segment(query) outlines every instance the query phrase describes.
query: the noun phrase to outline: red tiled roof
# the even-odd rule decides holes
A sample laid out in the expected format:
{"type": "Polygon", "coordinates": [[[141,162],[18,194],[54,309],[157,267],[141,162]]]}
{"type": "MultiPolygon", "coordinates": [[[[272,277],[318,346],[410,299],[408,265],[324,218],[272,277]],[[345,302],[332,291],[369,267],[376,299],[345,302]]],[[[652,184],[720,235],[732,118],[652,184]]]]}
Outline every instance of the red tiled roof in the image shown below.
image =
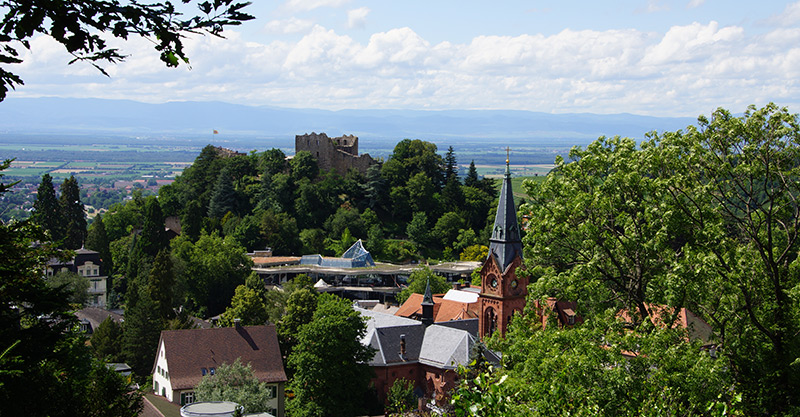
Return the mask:
{"type": "Polygon", "coordinates": [[[243,364],[250,364],[256,377],[263,382],[283,382],[287,381],[282,362],[275,325],[251,326],[162,331],[159,346],[164,342],[166,359],[173,389],[188,389],[196,386],[202,379],[201,368],[217,367],[223,363],[232,364],[238,357],[243,364]]]}
{"type": "MultiPolygon", "coordinates": [[[[459,320],[479,317],[478,311],[479,307],[478,303],[466,303],[450,300],[444,300],[442,294],[433,296],[434,306],[434,322],[445,322],[453,320],[459,320]]],[[[424,296],[422,294],[413,293],[409,297],[400,307],[394,315],[409,318],[416,316],[420,316],[422,312],[421,304],[424,296]]]]}

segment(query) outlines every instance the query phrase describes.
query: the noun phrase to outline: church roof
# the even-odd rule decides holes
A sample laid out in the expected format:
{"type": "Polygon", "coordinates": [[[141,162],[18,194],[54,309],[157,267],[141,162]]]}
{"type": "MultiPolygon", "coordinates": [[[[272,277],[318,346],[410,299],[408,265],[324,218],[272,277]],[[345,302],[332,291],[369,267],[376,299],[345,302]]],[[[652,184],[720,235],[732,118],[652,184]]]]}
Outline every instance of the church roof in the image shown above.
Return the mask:
{"type": "Polygon", "coordinates": [[[489,246],[489,256],[494,256],[502,272],[513,262],[517,255],[522,257],[522,249],[519,226],[517,219],[512,189],[509,162],[507,158],[507,164],[503,181],[496,215],[489,246]]]}

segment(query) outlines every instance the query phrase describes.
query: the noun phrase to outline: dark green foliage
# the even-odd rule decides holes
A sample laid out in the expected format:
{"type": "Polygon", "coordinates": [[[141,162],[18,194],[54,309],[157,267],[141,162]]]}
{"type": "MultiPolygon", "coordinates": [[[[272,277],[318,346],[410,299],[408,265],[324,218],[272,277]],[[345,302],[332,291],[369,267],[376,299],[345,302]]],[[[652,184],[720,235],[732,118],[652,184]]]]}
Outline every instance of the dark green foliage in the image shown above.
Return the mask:
{"type": "Polygon", "coordinates": [[[397,296],[397,302],[402,303],[409,298],[412,293],[424,294],[429,283],[432,294],[439,294],[446,293],[451,287],[445,278],[435,273],[427,266],[423,266],[414,270],[410,276],[408,282],[408,287],[404,288],[397,296]]]}
{"type": "MultiPolygon", "coordinates": [[[[298,342],[299,333],[302,326],[311,322],[315,311],[316,311],[318,294],[313,288],[301,288],[292,292],[286,302],[286,311],[279,323],[277,329],[282,352],[285,357],[289,357],[294,348],[298,342]]],[[[291,368],[287,370],[292,373],[295,368],[291,368]]]]}
{"type": "MultiPolygon", "coordinates": [[[[125,317],[122,350],[125,362],[129,364],[135,374],[142,377],[147,375],[151,372],[161,330],[165,328],[164,323],[160,318],[156,303],[151,299],[145,288],[138,290],[138,297],[128,296],[128,303],[125,313],[125,317]]],[[[129,295],[134,288],[129,288],[129,295]]]]}
{"type": "MultiPolygon", "coordinates": [[[[135,392],[130,393],[121,378],[93,358],[82,334],[77,332],[77,321],[63,293],[57,289],[48,287],[41,275],[41,266],[57,252],[46,244],[33,246],[34,241],[45,242],[44,234],[40,228],[27,221],[0,223],[0,340],[0,409],[4,416],[55,416],[94,415],[134,417],[141,410],[141,396],[135,392]]],[[[0,180],[0,196],[10,187],[0,180]]],[[[11,161],[0,162],[0,171],[7,168],[11,161]]]]}
{"type": "Polygon", "coordinates": [[[457,176],[453,175],[448,179],[441,193],[442,198],[441,199],[443,209],[447,211],[455,211],[462,210],[465,202],[464,199],[464,195],[461,184],[457,176]]]}
{"type": "Polygon", "coordinates": [[[454,178],[457,179],[458,169],[457,161],[453,147],[449,146],[444,158],[444,181],[447,182],[454,178]]]}
{"type": "Polygon", "coordinates": [[[80,191],[78,183],[74,176],[70,176],[61,184],[61,195],[59,201],[59,205],[60,221],[63,226],[64,239],[62,243],[63,247],[69,249],[78,249],[82,247],[87,234],[87,224],[85,214],[84,207],[80,200],[80,191]]]}
{"type": "Polygon", "coordinates": [[[479,181],[478,173],[473,159],[470,164],[469,169],[467,175],[464,180],[464,185],[468,187],[478,187],[479,181]]]}
{"type": "Polygon", "coordinates": [[[221,172],[217,178],[211,198],[208,213],[208,217],[222,218],[226,213],[231,212],[235,214],[239,212],[236,192],[234,188],[232,168],[226,166],[221,172]]]}
{"type": "Polygon", "coordinates": [[[158,200],[154,197],[148,197],[145,202],[142,231],[139,235],[138,244],[140,246],[142,253],[152,259],[161,251],[169,247],[169,241],[165,229],[164,217],[161,210],[158,200]]]}
{"type": "Polygon", "coordinates": [[[60,207],[51,176],[47,173],[42,176],[41,182],[37,190],[37,197],[34,203],[34,211],[31,217],[31,221],[39,225],[50,234],[51,239],[56,242],[63,238],[62,223],[60,215],[60,207]]]}
{"type": "Polygon", "coordinates": [[[357,209],[346,206],[342,206],[337,210],[335,214],[330,217],[326,220],[324,225],[329,237],[337,237],[341,236],[345,229],[349,229],[352,235],[358,238],[366,238],[366,231],[365,226],[357,209]]]}
{"type": "Polygon", "coordinates": [[[413,215],[412,221],[408,225],[406,232],[409,238],[418,245],[424,247],[431,243],[431,238],[430,227],[428,224],[428,220],[427,215],[423,212],[418,212],[413,215]]]}
{"type": "Polygon", "coordinates": [[[103,220],[102,215],[98,214],[89,228],[85,246],[88,249],[93,250],[98,252],[103,263],[103,274],[110,276],[112,274],[114,265],[110,247],[110,242],[108,238],[103,220]]]}
{"type": "Polygon", "coordinates": [[[89,297],[88,290],[90,286],[88,279],[66,269],[63,269],[52,276],[47,278],[47,285],[54,289],[58,289],[66,298],[69,303],[74,305],[79,309],[83,307],[87,304],[89,297]]]}
{"type": "Polygon", "coordinates": [[[292,180],[296,182],[305,179],[313,181],[317,177],[319,170],[317,162],[314,156],[309,151],[299,151],[289,162],[292,180]]]}
{"type": "Polygon", "coordinates": [[[186,289],[186,306],[199,315],[206,317],[214,316],[223,312],[230,302],[235,292],[236,287],[245,282],[245,278],[249,275],[252,262],[240,245],[230,236],[223,238],[215,233],[210,235],[204,234],[194,243],[182,237],[177,238],[173,243],[173,254],[181,264],[181,274],[178,279],[186,289]]]}
{"type": "Polygon", "coordinates": [[[387,401],[386,412],[391,416],[402,416],[403,414],[416,408],[417,399],[414,393],[414,382],[402,378],[395,381],[390,388],[387,397],[387,401]]]}
{"type": "Polygon", "coordinates": [[[275,213],[271,211],[266,211],[261,214],[260,227],[266,246],[271,247],[275,255],[287,255],[296,254],[302,246],[299,237],[297,222],[291,216],[286,213],[275,213]]]}
{"type": "Polygon", "coordinates": [[[462,216],[458,213],[452,212],[448,212],[443,215],[437,220],[432,233],[433,237],[444,247],[453,247],[459,235],[459,231],[463,230],[465,224],[462,216]]]}
{"type": "Polygon", "coordinates": [[[302,244],[302,249],[301,254],[305,255],[308,254],[323,254],[325,250],[325,232],[321,229],[305,229],[300,232],[299,238],[302,244]]]}
{"type": "MultiPolygon", "coordinates": [[[[105,215],[103,221],[109,241],[112,242],[126,236],[129,236],[134,230],[142,227],[145,201],[140,192],[133,192],[133,199],[124,203],[118,203],[113,205],[105,215]]],[[[116,263],[121,267],[122,264],[116,263]]]]}
{"type": "Polygon", "coordinates": [[[183,48],[183,38],[188,33],[206,33],[220,37],[225,26],[235,26],[254,17],[241,12],[248,3],[234,3],[230,0],[198,3],[199,15],[184,20],[173,4],[169,2],[150,4],[109,2],[96,0],[86,0],[74,2],[34,3],[14,0],[3,3],[5,16],[0,26],[2,49],[0,60],[4,65],[0,70],[0,102],[4,99],[8,90],[24,83],[19,76],[5,69],[7,64],[18,64],[23,62],[19,47],[29,48],[30,39],[39,34],[47,35],[65,47],[66,51],[75,57],[73,61],[87,61],[104,74],[109,75],[99,66],[98,62],[116,63],[125,60],[126,55],[108,42],[109,36],[126,40],[130,36],[140,35],[152,40],[162,62],[170,68],[189,62],[183,48]]]}
{"type": "Polygon", "coordinates": [[[93,332],[91,338],[91,346],[95,356],[99,359],[108,362],[118,362],[121,360],[122,326],[110,317],[107,317],[93,332]]]}
{"type": "Polygon", "coordinates": [[[187,203],[184,214],[181,217],[181,234],[191,241],[196,241],[200,236],[202,228],[203,211],[200,202],[196,200],[192,200],[187,203]]]}
{"type": "Polygon", "coordinates": [[[147,290],[149,298],[152,300],[156,311],[163,324],[175,316],[173,308],[173,293],[175,284],[175,280],[170,253],[167,249],[162,249],[156,256],[151,266],[147,283],[147,290]]]}
{"type": "Polygon", "coordinates": [[[363,414],[362,402],[352,399],[366,397],[370,380],[374,374],[367,364],[374,354],[374,350],[361,344],[360,340],[366,332],[366,325],[360,314],[353,309],[349,301],[330,294],[321,294],[317,302],[317,307],[311,322],[300,327],[297,344],[289,357],[288,363],[295,371],[290,387],[297,395],[287,403],[287,407],[293,416],[354,416],[363,414]]]}
{"type": "Polygon", "coordinates": [[[263,174],[269,176],[285,171],[287,167],[286,160],[286,156],[282,150],[274,148],[261,153],[258,163],[258,170],[263,174]]]}

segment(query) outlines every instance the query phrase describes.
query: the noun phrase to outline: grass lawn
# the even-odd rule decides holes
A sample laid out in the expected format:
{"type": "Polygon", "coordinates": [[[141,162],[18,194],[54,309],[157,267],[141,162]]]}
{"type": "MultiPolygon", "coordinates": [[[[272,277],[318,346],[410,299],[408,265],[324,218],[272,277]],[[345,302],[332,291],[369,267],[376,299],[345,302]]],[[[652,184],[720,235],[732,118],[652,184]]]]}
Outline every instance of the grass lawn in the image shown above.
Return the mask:
{"type": "Polygon", "coordinates": [[[164,398],[151,393],[145,395],[148,400],[166,417],[180,417],[180,406],[169,402],[164,398]]]}

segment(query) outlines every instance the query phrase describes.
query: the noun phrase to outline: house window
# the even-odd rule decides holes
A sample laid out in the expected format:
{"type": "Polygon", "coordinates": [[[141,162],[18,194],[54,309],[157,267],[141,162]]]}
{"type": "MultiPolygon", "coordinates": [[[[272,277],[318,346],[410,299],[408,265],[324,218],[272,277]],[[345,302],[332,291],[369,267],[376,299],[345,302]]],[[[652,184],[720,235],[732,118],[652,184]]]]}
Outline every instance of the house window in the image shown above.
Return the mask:
{"type": "MultiPolygon", "coordinates": [[[[271,386],[269,387],[270,391],[270,398],[276,398],[277,396],[277,387],[275,386],[271,386]]],[[[274,415],[276,414],[272,413],[270,413],[274,415]]]]}
{"type": "Polygon", "coordinates": [[[169,375],[168,371],[165,371],[165,377],[168,381],[169,379],[169,375]]]}
{"type": "Polygon", "coordinates": [[[211,376],[215,375],[215,369],[216,368],[212,367],[208,370],[210,371],[210,375],[213,375],[211,376]]]}
{"type": "Polygon", "coordinates": [[[202,377],[203,376],[205,376],[208,372],[206,368],[201,368],[202,377]]]}
{"type": "Polygon", "coordinates": [[[191,404],[191,403],[195,402],[195,397],[194,392],[183,392],[185,393],[181,393],[181,405],[191,404]]]}
{"type": "Polygon", "coordinates": [[[161,374],[161,370],[160,366],[157,366],[157,373],[160,374],[161,374]]]}
{"type": "Polygon", "coordinates": [[[277,410],[273,408],[271,408],[266,411],[269,413],[269,414],[274,416],[278,415],[277,410]]]}

